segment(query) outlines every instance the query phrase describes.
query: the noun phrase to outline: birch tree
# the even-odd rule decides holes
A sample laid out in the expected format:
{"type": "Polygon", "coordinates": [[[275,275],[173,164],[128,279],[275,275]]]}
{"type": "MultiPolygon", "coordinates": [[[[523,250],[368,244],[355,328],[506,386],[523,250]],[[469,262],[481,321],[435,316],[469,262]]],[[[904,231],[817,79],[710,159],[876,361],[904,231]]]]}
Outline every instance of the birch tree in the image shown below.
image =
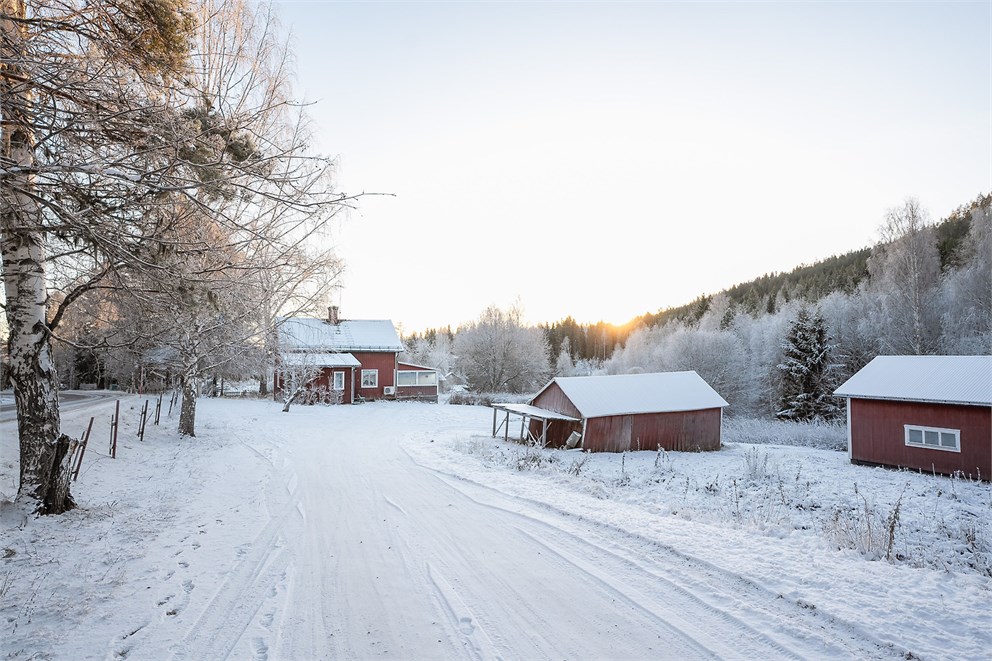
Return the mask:
{"type": "Polygon", "coordinates": [[[517,305],[506,311],[491,305],[480,315],[479,319],[458,329],[453,347],[457,362],[472,388],[484,392],[511,392],[515,393],[531,391],[543,384],[549,373],[549,347],[541,329],[526,327],[522,321],[522,312],[517,305]]]}
{"type": "MultiPolygon", "coordinates": [[[[76,0],[38,0],[29,11],[23,0],[1,0],[5,12],[0,17],[3,132],[0,159],[0,240],[11,350],[11,374],[17,403],[21,469],[18,497],[40,512],[60,512],[72,506],[71,494],[54,492],[65,463],[58,418],[57,380],[49,347],[68,308],[90,288],[118,287],[151,302],[159,292],[144,288],[157,278],[167,282],[164,257],[213,250],[219,246],[178,240],[177,223],[196,212],[204,225],[216,229],[205,235],[256,268],[261,244],[277,245],[276,254],[303,241],[352,199],[330,186],[331,161],[306,155],[306,120],[289,94],[288,54],[276,39],[268,9],[239,0],[188,3],[184,0],[108,0],[94,4],[76,0]],[[49,300],[46,281],[54,265],[70,266],[74,274],[57,300],[49,300]]],[[[209,280],[235,279],[236,267],[227,265],[224,277],[211,270],[209,280]]],[[[195,261],[185,273],[196,273],[195,261]]]]}
{"type": "Polygon", "coordinates": [[[29,11],[25,0],[2,0],[0,16],[0,111],[3,125],[0,140],[0,242],[10,349],[10,370],[18,417],[20,471],[18,498],[40,513],[59,513],[74,506],[66,479],[70,439],[61,434],[58,411],[58,382],[51,356],[50,328],[57,325],[59,315],[49,318],[46,276],[50,256],[46,242],[49,235],[85,237],[92,243],[99,233],[96,217],[119,210],[112,190],[117,180],[130,181],[125,173],[106,175],[128,117],[145,116],[149,103],[126,104],[133,115],[122,108],[144,81],[159,80],[180,65],[188,50],[186,41],[193,23],[184,2],[173,0],[159,2],[114,0],[89,5],[69,0],[34,3],[29,11]],[[107,197],[97,204],[101,185],[106,187],[107,197]]]}
{"type": "Polygon", "coordinates": [[[883,339],[883,350],[890,353],[919,355],[936,352],[939,333],[939,314],[936,308],[936,290],[940,275],[940,261],[936,238],[929,216],[916,199],[909,198],[899,207],[890,210],[880,230],[882,241],[873,251],[868,263],[871,280],[871,290],[879,304],[880,324],[884,330],[883,339]]]}

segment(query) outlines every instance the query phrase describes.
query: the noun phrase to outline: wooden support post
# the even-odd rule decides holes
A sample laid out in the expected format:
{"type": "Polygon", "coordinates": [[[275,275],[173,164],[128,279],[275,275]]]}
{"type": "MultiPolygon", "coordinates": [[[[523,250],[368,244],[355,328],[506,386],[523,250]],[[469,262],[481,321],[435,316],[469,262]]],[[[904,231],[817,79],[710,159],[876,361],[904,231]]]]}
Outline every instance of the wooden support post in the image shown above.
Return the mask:
{"type": "Polygon", "coordinates": [[[158,426],[160,422],[160,415],[162,407],[162,404],[164,393],[160,393],[159,397],[158,397],[156,406],[155,415],[154,425],[158,426]]]}
{"type": "Polygon", "coordinates": [[[547,438],[548,422],[547,418],[543,418],[543,427],[540,444],[542,448],[547,446],[547,438]]]}
{"type": "Polygon", "coordinates": [[[116,400],[115,413],[112,420],[111,439],[111,457],[115,459],[116,455],[119,422],[120,400],[116,400]]]}
{"type": "Polygon", "coordinates": [[[149,400],[146,400],[141,410],[138,434],[139,441],[143,441],[143,437],[147,420],[147,413],[149,405],[149,400]]]}
{"type": "Polygon", "coordinates": [[[493,407],[493,418],[492,437],[495,438],[497,431],[497,409],[493,407]]]}
{"type": "Polygon", "coordinates": [[[524,432],[526,418],[527,417],[522,415],[521,418],[521,425],[520,440],[525,442],[526,438],[524,432]]]}
{"type": "Polygon", "coordinates": [[[79,474],[85,451],[92,428],[95,417],[91,417],[86,430],[82,438],[74,472],[73,481],[77,481],[79,474]]]}
{"type": "Polygon", "coordinates": [[[509,412],[507,409],[506,414],[504,421],[504,442],[508,442],[509,417],[509,412]]]}

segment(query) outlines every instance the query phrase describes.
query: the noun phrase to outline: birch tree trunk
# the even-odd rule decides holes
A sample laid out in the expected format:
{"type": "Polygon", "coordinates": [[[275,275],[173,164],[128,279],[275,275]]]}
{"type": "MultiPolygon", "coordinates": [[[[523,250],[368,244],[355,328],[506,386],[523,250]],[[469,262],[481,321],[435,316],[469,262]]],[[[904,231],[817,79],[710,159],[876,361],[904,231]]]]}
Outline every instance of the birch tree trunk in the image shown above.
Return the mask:
{"type": "Polygon", "coordinates": [[[34,165],[34,138],[30,119],[33,102],[28,73],[18,64],[24,60],[27,32],[18,19],[27,18],[24,0],[2,0],[0,18],[0,110],[2,114],[2,144],[0,154],[0,252],[2,257],[7,319],[10,335],[10,376],[14,389],[20,444],[20,477],[17,500],[31,501],[36,512],[48,514],[60,513],[74,507],[67,482],[59,476],[68,473],[70,440],[60,434],[58,383],[47,330],[47,289],[45,269],[46,254],[39,207],[33,198],[34,178],[29,172],[34,165]]]}
{"type": "Polygon", "coordinates": [[[196,404],[198,392],[197,372],[194,368],[183,373],[181,380],[182,399],[179,426],[179,434],[186,436],[195,437],[195,426],[196,404]]]}

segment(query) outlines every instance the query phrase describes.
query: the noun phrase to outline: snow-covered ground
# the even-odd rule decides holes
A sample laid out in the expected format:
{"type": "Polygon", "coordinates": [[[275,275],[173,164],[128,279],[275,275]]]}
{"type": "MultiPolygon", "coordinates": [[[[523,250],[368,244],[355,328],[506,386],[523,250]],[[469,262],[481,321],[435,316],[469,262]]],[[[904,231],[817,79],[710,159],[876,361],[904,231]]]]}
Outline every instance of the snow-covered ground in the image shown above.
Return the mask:
{"type": "MultiPolygon", "coordinates": [[[[985,658],[992,647],[992,489],[988,484],[850,465],[844,452],[806,447],[730,442],[719,453],[598,455],[530,449],[488,438],[492,411],[482,407],[391,402],[341,407],[295,407],[286,415],[272,402],[201,399],[196,439],[180,439],[174,431],[177,414],[135,438],[142,399],[125,396],[117,460],[106,456],[112,401],[87,403],[65,414],[66,431],[77,434],[95,414],[93,437],[74,493],[81,507],[59,518],[27,518],[8,502],[17,487],[15,423],[0,423],[0,652],[3,658],[101,659],[532,658],[985,658]]],[[[760,439],[760,427],[728,428],[728,438],[760,439]]]]}

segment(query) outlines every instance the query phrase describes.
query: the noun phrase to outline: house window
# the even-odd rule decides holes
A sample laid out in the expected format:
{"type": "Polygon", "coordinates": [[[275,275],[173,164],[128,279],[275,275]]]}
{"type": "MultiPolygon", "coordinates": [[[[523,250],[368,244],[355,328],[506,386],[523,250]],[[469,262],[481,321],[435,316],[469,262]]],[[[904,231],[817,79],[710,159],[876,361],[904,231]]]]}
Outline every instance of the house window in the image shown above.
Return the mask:
{"type": "Polygon", "coordinates": [[[397,372],[397,386],[437,386],[437,374],[435,371],[419,370],[401,370],[397,372]]]}
{"type": "Polygon", "coordinates": [[[960,431],[955,429],[935,428],[912,425],[904,425],[906,446],[942,450],[956,452],[960,452],[960,431]]]}
{"type": "Polygon", "coordinates": [[[363,369],[361,372],[361,388],[378,388],[378,369],[363,369]]]}
{"type": "Polygon", "coordinates": [[[345,373],[341,371],[335,371],[333,374],[333,382],[332,389],[336,391],[344,391],[345,373]]]}

